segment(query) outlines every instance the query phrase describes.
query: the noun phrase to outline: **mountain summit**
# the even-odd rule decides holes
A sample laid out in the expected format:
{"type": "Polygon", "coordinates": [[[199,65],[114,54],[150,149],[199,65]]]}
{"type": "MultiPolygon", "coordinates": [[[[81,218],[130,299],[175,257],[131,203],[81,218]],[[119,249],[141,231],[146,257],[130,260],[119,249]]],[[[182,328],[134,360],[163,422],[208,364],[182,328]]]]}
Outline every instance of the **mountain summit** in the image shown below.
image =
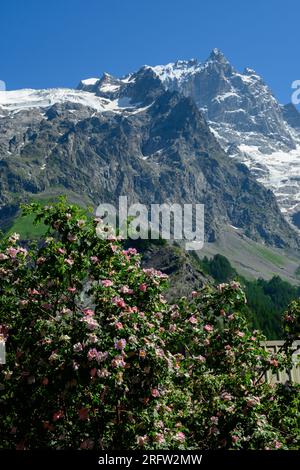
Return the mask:
{"type": "Polygon", "coordinates": [[[228,64],[229,62],[221,50],[217,48],[214,48],[211,52],[206,62],[210,61],[217,62],[221,64],[228,64]]]}
{"type": "Polygon", "coordinates": [[[77,89],[23,90],[0,93],[0,152],[0,213],[2,226],[8,224],[18,209],[18,203],[33,196],[47,198],[64,192],[77,201],[97,205],[101,202],[117,202],[119,195],[127,195],[130,202],[159,203],[165,202],[182,203],[204,203],[206,210],[206,240],[216,241],[225,227],[267,244],[280,247],[299,247],[299,241],[293,230],[281,214],[273,193],[258,182],[241,162],[245,147],[267,153],[277,148],[287,151],[295,147],[292,127],[284,120],[283,111],[262,79],[248,68],[243,74],[236,71],[219,50],[214,49],[206,62],[200,63],[196,60],[180,61],[162,66],[146,66],[120,79],[106,73],[102,77],[82,80],[77,89]]]}
{"type": "Polygon", "coordinates": [[[235,158],[247,165],[256,178],[275,193],[282,211],[291,223],[300,228],[300,167],[299,163],[300,153],[300,115],[296,108],[290,104],[284,106],[280,105],[270,89],[263,80],[252,68],[246,67],[242,73],[234,68],[219,49],[213,49],[207,60],[202,63],[198,62],[182,61],[164,66],[156,66],[152,68],[164,85],[166,89],[175,90],[194,100],[206,119],[212,132],[230,157],[235,158]]]}

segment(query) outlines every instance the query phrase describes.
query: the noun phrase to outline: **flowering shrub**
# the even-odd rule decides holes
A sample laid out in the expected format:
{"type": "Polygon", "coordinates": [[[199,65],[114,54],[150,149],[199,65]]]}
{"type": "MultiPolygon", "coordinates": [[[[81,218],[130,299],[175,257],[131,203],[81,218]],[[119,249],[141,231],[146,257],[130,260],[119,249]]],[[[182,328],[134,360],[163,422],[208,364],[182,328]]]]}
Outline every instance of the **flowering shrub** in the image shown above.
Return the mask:
{"type": "Polygon", "coordinates": [[[294,305],[285,318],[287,339],[286,347],[274,358],[261,345],[262,333],[249,331],[243,313],[245,298],[238,284],[220,285],[217,291],[211,288],[192,294],[192,299],[183,299],[176,305],[168,305],[163,296],[167,280],[165,275],[153,269],[141,269],[139,256],[134,249],[124,250],[116,236],[104,241],[96,235],[96,227],[100,221],[86,214],[81,209],[62,201],[46,208],[33,203],[25,208],[24,213],[32,213],[49,228],[43,241],[25,247],[16,234],[0,240],[0,333],[6,341],[7,364],[0,366],[0,404],[2,420],[0,446],[4,448],[31,449],[35,448],[118,449],[151,448],[158,449],[229,448],[296,448],[299,443],[297,412],[299,405],[299,390],[294,386],[271,386],[264,381],[265,371],[289,367],[292,341],[298,336],[300,307],[294,305]]]}

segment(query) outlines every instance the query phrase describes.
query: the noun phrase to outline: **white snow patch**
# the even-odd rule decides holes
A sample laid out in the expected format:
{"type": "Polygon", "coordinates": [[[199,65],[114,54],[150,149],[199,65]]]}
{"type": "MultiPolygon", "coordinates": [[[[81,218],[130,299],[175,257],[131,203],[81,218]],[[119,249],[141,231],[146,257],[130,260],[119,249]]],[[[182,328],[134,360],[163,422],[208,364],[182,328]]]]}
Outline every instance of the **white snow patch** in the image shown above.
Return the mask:
{"type": "Polygon", "coordinates": [[[120,87],[120,85],[105,83],[100,87],[100,90],[105,93],[109,92],[113,92],[117,91],[120,87]]]}
{"type": "Polygon", "coordinates": [[[231,97],[236,96],[234,97],[239,97],[239,95],[237,93],[233,92],[228,92],[226,93],[225,93],[221,95],[216,96],[212,101],[216,101],[219,102],[223,101],[231,97]]]}
{"type": "Polygon", "coordinates": [[[266,155],[260,151],[258,146],[241,144],[239,147],[240,151],[244,152],[245,158],[244,163],[248,166],[250,170],[259,170],[262,174],[257,178],[260,182],[273,191],[276,196],[282,212],[289,215],[299,208],[300,200],[300,144],[295,149],[288,151],[279,150],[266,155]]]}
{"type": "Polygon", "coordinates": [[[175,80],[181,82],[186,78],[200,70],[203,66],[198,62],[194,60],[188,61],[180,60],[176,62],[164,65],[152,66],[147,66],[155,72],[158,77],[163,81],[173,81],[175,80]]]}
{"type": "Polygon", "coordinates": [[[92,86],[96,84],[100,79],[98,78],[89,78],[87,79],[81,80],[81,83],[84,85],[88,86],[92,86]]]}
{"type": "Polygon", "coordinates": [[[125,97],[113,100],[111,100],[97,96],[93,93],[71,89],[46,89],[42,90],[26,89],[21,90],[11,91],[0,91],[0,109],[10,112],[11,118],[16,113],[20,112],[27,109],[40,108],[47,108],[57,103],[62,103],[69,102],[83,105],[91,108],[98,112],[105,112],[109,111],[116,112],[122,112],[124,109],[139,112],[148,108],[139,108],[139,104],[132,104],[130,97],[125,97]]]}
{"type": "Polygon", "coordinates": [[[0,92],[0,106],[8,111],[19,111],[32,108],[43,108],[51,106],[57,103],[71,102],[98,109],[99,111],[105,109],[105,102],[102,98],[98,97],[91,93],[79,90],[67,89],[46,89],[42,90],[26,89],[21,90],[0,92]]]}

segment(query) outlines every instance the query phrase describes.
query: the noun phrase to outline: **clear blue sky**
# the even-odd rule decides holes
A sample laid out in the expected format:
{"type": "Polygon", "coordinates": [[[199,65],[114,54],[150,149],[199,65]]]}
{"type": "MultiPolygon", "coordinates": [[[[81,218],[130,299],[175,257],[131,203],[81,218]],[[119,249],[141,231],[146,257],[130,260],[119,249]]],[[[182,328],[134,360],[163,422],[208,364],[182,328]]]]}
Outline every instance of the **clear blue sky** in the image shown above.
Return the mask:
{"type": "Polygon", "coordinates": [[[221,49],[236,68],[241,69],[248,65],[262,75],[282,102],[290,101],[291,82],[300,78],[300,4],[299,0],[101,0],[9,0],[1,2],[0,15],[0,79],[5,81],[8,89],[28,87],[39,88],[64,86],[75,87],[81,78],[98,76],[105,70],[118,76],[134,70],[145,64],[155,64],[166,63],[181,58],[197,58],[204,61],[212,48],[217,47],[221,49]]]}

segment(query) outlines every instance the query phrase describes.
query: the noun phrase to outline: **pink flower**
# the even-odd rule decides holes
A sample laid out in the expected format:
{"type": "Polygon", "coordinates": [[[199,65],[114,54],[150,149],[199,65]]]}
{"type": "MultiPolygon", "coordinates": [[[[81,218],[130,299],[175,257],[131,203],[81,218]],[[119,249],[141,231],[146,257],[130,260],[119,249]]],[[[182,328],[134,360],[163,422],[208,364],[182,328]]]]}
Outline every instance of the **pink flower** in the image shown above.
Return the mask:
{"type": "Polygon", "coordinates": [[[232,436],[232,441],[233,443],[237,443],[239,441],[239,437],[235,435],[232,436]]]}
{"type": "Polygon", "coordinates": [[[192,296],[193,298],[197,297],[198,293],[197,291],[192,291],[192,296]]]}
{"type": "Polygon", "coordinates": [[[18,249],[12,247],[8,247],[6,251],[11,258],[16,258],[17,255],[19,251],[18,249]]]}
{"type": "Polygon", "coordinates": [[[73,349],[75,352],[79,352],[83,350],[83,347],[81,343],[80,342],[75,344],[74,343],[73,349]]]}
{"type": "Polygon", "coordinates": [[[98,353],[97,349],[93,348],[88,351],[87,356],[88,360],[90,361],[97,358],[98,357],[98,353]]]}
{"type": "Polygon", "coordinates": [[[147,442],[148,438],[147,436],[138,436],[137,438],[137,442],[139,446],[143,447],[147,442]]]}
{"type": "Polygon", "coordinates": [[[58,248],[58,253],[61,254],[65,254],[66,253],[65,249],[61,248],[58,248]]]}
{"type": "Polygon", "coordinates": [[[89,411],[87,408],[82,408],[78,411],[79,419],[83,421],[88,419],[89,411]]]}
{"type": "Polygon", "coordinates": [[[164,353],[163,349],[159,348],[157,348],[156,350],[155,348],[155,353],[157,357],[164,357],[164,353]]]}
{"type": "Polygon", "coordinates": [[[270,365],[271,365],[275,367],[278,367],[279,363],[278,360],[274,359],[272,359],[269,361],[270,365]]]}
{"type": "Polygon", "coordinates": [[[163,435],[164,434],[158,433],[156,434],[155,434],[154,438],[155,442],[159,443],[161,443],[159,444],[164,443],[165,439],[163,435]]]}
{"type": "Polygon", "coordinates": [[[133,294],[134,291],[127,286],[122,286],[120,290],[120,293],[125,294],[133,294]]]}
{"type": "Polygon", "coordinates": [[[96,343],[98,341],[98,337],[95,334],[91,333],[88,335],[88,339],[90,343],[96,343]]]}
{"type": "Polygon", "coordinates": [[[106,368],[103,368],[97,371],[97,376],[100,378],[104,378],[109,376],[110,374],[106,368]]]}
{"type": "Polygon", "coordinates": [[[226,284],[224,283],[220,284],[217,286],[218,291],[221,292],[223,291],[226,286],[226,284]]]}
{"type": "Polygon", "coordinates": [[[128,254],[132,255],[136,255],[137,254],[137,250],[134,248],[129,248],[127,251],[128,254]]]}
{"type": "Polygon", "coordinates": [[[92,316],[94,315],[94,311],[91,309],[87,308],[83,310],[84,315],[87,316],[92,316]]]}
{"type": "Polygon", "coordinates": [[[254,407],[260,404],[260,398],[258,397],[249,397],[247,400],[247,406],[252,407],[254,407]]]}
{"type": "Polygon", "coordinates": [[[237,336],[242,337],[246,336],[245,335],[245,333],[240,331],[238,331],[237,334],[237,336]]]}
{"type": "Polygon", "coordinates": [[[147,290],[148,286],[144,283],[142,283],[139,287],[139,289],[140,291],[145,292],[147,290]]]}
{"type": "Polygon", "coordinates": [[[193,316],[189,318],[188,321],[192,324],[197,324],[198,323],[198,319],[197,321],[196,317],[193,316]]]}
{"type": "Polygon", "coordinates": [[[116,322],[115,325],[116,329],[119,329],[117,330],[123,329],[123,324],[120,322],[116,322]]]}
{"type": "Polygon", "coordinates": [[[111,362],[112,367],[120,367],[125,368],[126,364],[123,357],[122,356],[118,356],[114,358],[111,362]]]}
{"type": "Polygon", "coordinates": [[[77,287],[69,287],[67,290],[71,293],[75,293],[77,289],[75,288],[77,287]]]}
{"type": "Polygon", "coordinates": [[[122,298],[118,297],[114,297],[113,299],[112,297],[112,303],[118,307],[123,308],[127,307],[125,302],[122,298]]]}
{"type": "Polygon", "coordinates": [[[3,253],[0,253],[0,260],[7,260],[8,258],[8,256],[3,253]]]}
{"type": "Polygon", "coordinates": [[[77,239],[76,235],[69,233],[67,236],[68,241],[73,242],[75,242],[77,239]]]}
{"type": "Polygon", "coordinates": [[[99,258],[96,256],[92,256],[91,255],[90,260],[93,264],[97,264],[99,262],[99,258]]]}
{"type": "Polygon", "coordinates": [[[130,248],[126,250],[125,250],[122,251],[122,254],[126,255],[124,256],[129,255],[133,255],[133,256],[137,254],[137,250],[134,248],[130,248]]]}
{"type": "Polygon", "coordinates": [[[113,286],[113,282],[112,281],[108,279],[103,279],[105,280],[101,280],[101,284],[105,287],[109,287],[113,286]]]}
{"type": "Polygon", "coordinates": [[[208,332],[212,332],[213,330],[213,326],[208,324],[207,323],[204,327],[204,330],[208,332]]]}
{"type": "Polygon", "coordinates": [[[175,319],[180,317],[180,313],[177,311],[176,311],[172,313],[171,316],[172,319],[175,319]]]}
{"type": "Polygon", "coordinates": [[[286,320],[284,321],[290,322],[294,322],[295,320],[295,318],[293,316],[289,315],[285,315],[284,319],[286,320]]]}
{"type": "Polygon", "coordinates": [[[87,356],[88,360],[91,361],[95,359],[98,363],[99,363],[107,359],[108,355],[108,352],[105,352],[97,351],[97,349],[93,348],[88,351],[87,356]]]}
{"type": "Polygon", "coordinates": [[[86,323],[89,330],[93,330],[97,328],[99,325],[97,321],[92,317],[94,316],[86,316],[81,320],[86,323]]]}
{"type": "MultiPolygon", "coordinates": [[[[138,312],[138,308],[136,306],[130,307],[132,306],[127,306],[126,309],[127,312],[130,313],[136,313],[138,312]]],[[[140,312],[140,316],[142,313],[144,312],[140,312]]]]}
{"type": "Polygon", "coordinates": [[[206,362],[206,358],[204,356],[200,355],[194,358],[201,363],[202,363],[206,362]]]}
{"type": "Polygon", "coordinates": [[[61,410],[58,411],[53,414],[53,421],[56,421],[63,418],[64,416],[64,412],[61,410]]]}
{"type": "Polygon", "coordinates": [[[122,350],[124,350],[126,346],[127,343],[125,339],[120,339],[115,341],[115,349],[122,350]]]}
{"type": "Polygon", "coordinates": [[[70,266],[72,266],[74,264],[74,260],[73,260],[70,258],[66,258],[64,261],[64,263],[70,266]]]}
{"type": "Polygon", "coordinates": [[[30,295],[40,295],[40,292],[36,289],[28,289],[29,296],[30,295]]]}
{"type": "Polygon", "coordinates": [[[220,419],[216,416],[212,416],[210,419],[213,424],[217,425],[219,420],[220,419]]]}
{"type": "Polygon", "coordinates": [[[52,362],[58,359],[59,359],[59,355],[55,352],[57,351],[53,351],[49,357],[49,361],[52,362]]]}
{"type": "Polygon", "coordinates": [[[144,268],[143,271],[148,277],[157,277],[163,279],[169,278],[168,277],[168,275],[163,273],[160,271],[153,268],[144,268]]]}
{"type": "Polygon", "coordinates": [[[151,395],[156,398],[160,396],[160,391],[159,393],[158,389],[155,389],[155,388],[151,390],[151,395]]]}
{"type": "Polygon", "coordinates": [[[227,392],[224,392],[221,394],[221,398],[225,401],[231,401],[233,397],[232,396],[232,395],[227,392]]]}
{"type": "Polygon", "coordinates": [[[231,284],[230,283],[232,289],[236,289],[240,288],[240,283],[236,282],[237,281],[232,281],[231,284]]]}
{"type": "Polygon", "coordinates": [[[175,439],[180,442],[184,442],[186,437],[185,438],[185,434],[183,432],[179,432],[175,435],[175,439]]]}

